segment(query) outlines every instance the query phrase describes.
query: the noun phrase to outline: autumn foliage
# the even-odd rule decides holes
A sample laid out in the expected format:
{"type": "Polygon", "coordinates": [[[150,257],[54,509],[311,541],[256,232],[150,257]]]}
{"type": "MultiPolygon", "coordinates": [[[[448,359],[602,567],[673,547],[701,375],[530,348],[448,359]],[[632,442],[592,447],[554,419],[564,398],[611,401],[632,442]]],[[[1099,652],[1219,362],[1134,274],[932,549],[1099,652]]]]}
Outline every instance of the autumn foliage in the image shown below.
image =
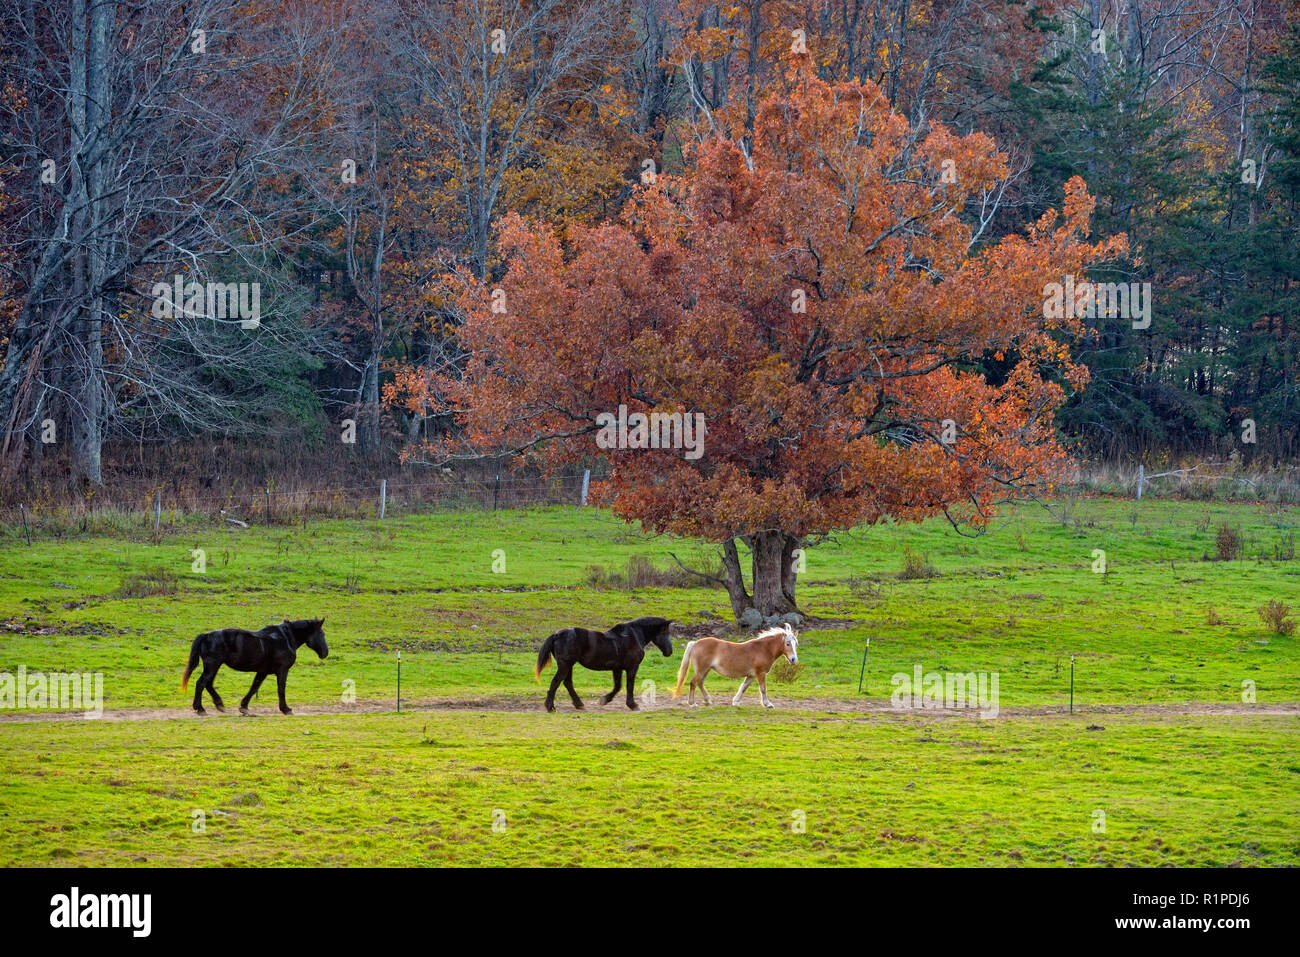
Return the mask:
{"type": "MultiPolygon", "coordinates": [[[[916,520],[938,513],[979,524],[1009,491],[1048,484],[1066,459],[1053,433],[1052,413],[1087,373],[1070,361],[1066,341],[1083,331],[1076,319],[1044,320],[1044,285],[1122,251],[1125,240],[1087,241],[1092,202],[1079,180],[1069,182],[1064,211],[1046,214],[1028,233],[979,248],[974,244],[985,205],[1008,172],[1006,158],[985,135],[957,136],[941,127],[919,136],[869,82],[830,84],[805,74],[789,96],[771,96],[760,106],[750,162],[735,141],[707,141],[682,179],[661,177],[635,195],[617,224],[568,230],[566,245],[550,225],[507,216],[499,239],[508,267],[498,288],[459,276],[464,342],[473,353],[463,379],[432,381],[424,388],[456,411],[475,450],[527,450],[548,465],[607,455],[611,471],[596,493],[620,515],[663,531],[723,542],[733,605],[769,614],[794,608],[791,554],[796,546],[832,531],[884,518],[916,520]],[[693,461],[674,449],[598,449],[597,416],[622,404],[634,411],[701,412],[708,426],[704,454],[693,461]],[[745,594],[734,545],[739,538],[754,551],[754,596],[745,594]],[[974,370],[972,360],[993,354],[1004,373],[995,380],[974,370]]],[[[444,458],[455,451],[444,445],[426,451],[444,458]]]]}

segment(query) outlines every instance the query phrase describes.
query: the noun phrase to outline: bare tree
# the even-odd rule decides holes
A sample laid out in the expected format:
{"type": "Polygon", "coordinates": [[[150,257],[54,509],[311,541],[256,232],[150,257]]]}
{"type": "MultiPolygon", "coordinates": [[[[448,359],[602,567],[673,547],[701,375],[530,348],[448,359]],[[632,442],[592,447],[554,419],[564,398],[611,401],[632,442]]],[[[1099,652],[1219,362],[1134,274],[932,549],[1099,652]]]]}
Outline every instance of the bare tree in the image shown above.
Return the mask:
{"type": "Polygon", "coordinates": [[[415,115],[425,120],[439,142],[430,145],[427,158],[457,190],[467,233],[470,267],[479,278],[486,273],[491,226],[506,175],[526,154],[528,137],[543,118],[558,119],[575,99],[594,94],[586,76],[603,76],[608,67],[610,23],[616,4],[605,0],[577,3],[559,0],[471,0],[432,4],[411,0],[403,5],[406,30],[402,38],[413,90],[415,115]]]}
{"type": "Polygon", "coordinates": [[[269,185],[295,141],[312,133],[318,105],[310,58],[286,61],[279,46],[292,29],[264,22],[235,0],[157,0],[135,5],[118,0],[0,0],[8,31],[3,80],[22,93],[0,103],[0,162],[24,171],[19,230],[9,235],[9,284],[22,299],[0,370],[0,457],[11,467],[21,457],[39,411],[54,397],[65,409],[77,479],[95,486],[102,482],[100,454],[107,427],[139,422],[142,414],[178,414],[219,427],[240,424],[195,379],[153,359],[159,342],[170,337],[200,348],[210,362],[241,360],[256,373],[257,349],[213,349],[193,314],[167,324],[150,314],[153,283],[182,268],[197,280],[209,268],[222,268],[247,284],[274,276],[279,269],[270,249],[288,235],[276,218],[284,196],[269,185]],[[270,88],[280,91],[275,110],[248,111],[251,97],[271,103],[270,88]]]}

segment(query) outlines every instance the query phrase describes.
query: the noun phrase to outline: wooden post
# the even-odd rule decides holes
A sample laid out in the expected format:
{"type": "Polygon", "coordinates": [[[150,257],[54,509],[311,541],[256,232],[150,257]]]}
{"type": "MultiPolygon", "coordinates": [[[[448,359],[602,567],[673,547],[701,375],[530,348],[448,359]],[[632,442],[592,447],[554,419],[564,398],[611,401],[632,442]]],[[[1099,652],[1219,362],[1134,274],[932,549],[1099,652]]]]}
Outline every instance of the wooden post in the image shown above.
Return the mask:
{"type": "Polygon", "coordinates": [[[495,477],[494,487],[493,510],[497,509],[499,490],[500,476],[498,472],[495,477]]]}
{"type": "Polygon", "coordinates": [[[265,490],[265,519],[267,524],[271,525],[270,495],[270,491],[268,486],[265,490]]]}
{"type": "Polygon", "coordinates": [[[381,479],[380,492],[379,519],[383,521],[386,511],[386,479],[381,479]]]}
{"type": "Polygon", "coordinates": [[[25,505],[20,503],[19,507],[22,518],[24,530],[28,546],[31,547],[31,539],[30,532],[26,516],[25,505]]]}
{"type": "Polygon", "coordinates": [[[1138,476],[1136,498],[1139,502],[1141,500],[1143,492],[1144,480],[1144,465],[1140,463],[1138,476]]]}
{"type": "Polygon", "coordinates": [[[584,507],[587,505],[589,486],[590,474],[590,469],[586,469],[584,473],[581,492],[581,506],[584,507]]]}
{"type": "Polygon", "coordinates": [[[161,507],[161,490],[159,489],[156,493],[155,512],[154,531],[155,535],[159,534],[160,529],[161,507]]]}

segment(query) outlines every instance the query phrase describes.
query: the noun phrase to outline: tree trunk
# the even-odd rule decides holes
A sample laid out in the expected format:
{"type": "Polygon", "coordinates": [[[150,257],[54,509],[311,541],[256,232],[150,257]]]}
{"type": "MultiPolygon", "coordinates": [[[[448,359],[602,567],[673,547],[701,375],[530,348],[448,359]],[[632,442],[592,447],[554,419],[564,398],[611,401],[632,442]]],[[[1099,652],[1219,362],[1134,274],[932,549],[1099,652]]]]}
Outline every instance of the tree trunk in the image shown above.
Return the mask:
{"type": "Polygon", "coordinates": [[[74,478],[91,486],[102,486],[101,455],[103,440],[103,320],[106,306],[102,290],[105,277],[104,235],[101,227],[103,214],[101,145],[97,140],[103,126],[107,84],[108,37],[115,5],[105,1],[88,6],[85,0],[76,0],[73,5],[72,49],[70,59],[72,114],[71,166],[68,172],[78,210],[75,215],[78,236],[89,236],[86,248],[77,251],[72,261],[74,291],[80,318],[75,324],[73,360],[78,380],[70,407],[74,478]]]}
{"type": "Polygon", "coordinates": [[[71,407],[72,421],[72,448],[75,479],[94,487],[102,486],[103,405],[102,376],[103,349],[99,311],[101,299],[95,298],[85,308],[87,316],[80,324],[79,347],[84,350],[84,357],[76,370],[79,380],[71,407]]]}
{"type": "Polygon", "coordinates": [[[735,540],[729,538],[723,544],[723,558],[726,575],[724,580],[724,584],[729,595],[734,614],[738,620],[751,605],[751,599],[745,587],[735,540]]]}
{"type": "Polygon", "coordinates": [[[380,355],[373,350],[364,367],[361,394],[360,416],[362,449],[368,455],[376,455],[380,448],[380,414],[379,373],[380,355]]]}
{"type": "Polygon", "coordinates": [[[779,531],[759,532],[745,539],[752,553],[752,575],[754,591],[752,597],[746,589],[735,540],[729,539],[723,543],[724,585],[728,593],[733,610],[738,622],[750,608],[756,611],[764,618],[798,611],[794,598],[796,574],[793,553],[799,545],[799,539],[779,531]]]}
{"type": "Polygon", "coordinates": [[[801,546],[798,537],[785,535],[782,549],[782,588],[784,597],[792,609],[797,609],[795,597],[797,578],[796,566],[794,553],[801,546]]]}
{"type": "Polygon", "coordinates": [[[796,611],[792,596],[787,596],[787,579],[793,579],[792,538],[779,531],[762,531],[752,536],[750,542],[753,559],[753,591],[752,606],[764,617],[796,611]]]}

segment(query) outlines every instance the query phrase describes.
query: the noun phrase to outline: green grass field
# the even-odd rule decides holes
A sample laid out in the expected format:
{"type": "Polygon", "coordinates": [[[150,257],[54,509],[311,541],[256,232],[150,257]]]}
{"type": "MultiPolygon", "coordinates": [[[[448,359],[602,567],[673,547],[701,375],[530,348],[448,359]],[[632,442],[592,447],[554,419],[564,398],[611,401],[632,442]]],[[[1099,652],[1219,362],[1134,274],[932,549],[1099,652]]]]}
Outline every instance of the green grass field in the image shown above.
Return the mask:
{"type": "MultiPolygon", "coordinates": [[[[663,614],[692,629],[723,625],[731,611],[720,589],[593,587],[592,567],[623,574],[630,558],[712,565],[711,552],[698,544],[651,536],[593,509],[431,513],[394,519],[241,529],[178,525],[154,542],[144,517],[134,534],[88,534],[26,546],[20,529],[0,530],[0,670],[102,672],[106,719],[0,711],[0,853],[7,864],[746,864],[1297,865],[1300,861],[1299,636],[1272,633],[1255,609],[1274,598],[1300,612],[1299,508],[1224,504],[1073,500],[1008,510],[981,538],[961,537],[944,522],[854,530],[809,550],[797,598],[815,620],[801,635],[802,671],[792,683],[768,682],[777,711],[762,710],[752,689],[739,709],[726,704],[738,682],[711,677],[714,707],[691,709],[669,698],[680,656],[648,655],[637,682],[656,702],[639,712],[595,705],[609,675],[578,674],[588,711],[544,714],[531,666],[542,637],[571,623],[600,628],[642,614],[663,614]],[[287,686],[295,717],[276,713],[273,683],[264,686],[253,717],[193,717],[177,684],[193,635],[217,627],[323,615],[332,654],[322,662],[304,648],[287,686]],[[1001,715],[994,719],[890,709],[891,675],[928,671],[998,673],[1001,715]],[[899,578],[907,551],[928,558],[936,577],[899,578]],[[1236,533],[1241,557],[1216,561],[1223,529],[1236,533]],[[396,651],[402,650],[402,714],[395,714],[396,651]],[[872,639],[861,698],[856,693],[865,640],[872,639]],[[1071,655],[1075,656],[1075,715],[1068,715],[1071,655]]],[[[245,692],[250,677],[223,670],[217,682],[228,706],[245,692]]]]}

